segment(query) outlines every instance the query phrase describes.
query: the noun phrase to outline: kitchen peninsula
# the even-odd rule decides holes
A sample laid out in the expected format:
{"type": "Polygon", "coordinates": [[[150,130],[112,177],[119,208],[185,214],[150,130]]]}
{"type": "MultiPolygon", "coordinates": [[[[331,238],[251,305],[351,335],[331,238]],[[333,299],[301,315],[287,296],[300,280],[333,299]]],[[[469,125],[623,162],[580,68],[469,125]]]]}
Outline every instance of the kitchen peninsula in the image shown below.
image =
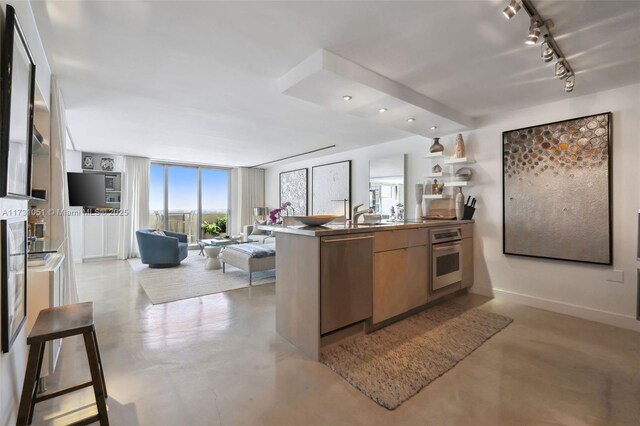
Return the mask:
{"type": "Polygon", "coordinates": [[[386,223],[371,225],[330,225],[321,227],[277,226],[261,225],[261,229],[275,232],[277,281],[276,290],[276,325],[278,333],[314,360],[319,360],[321,347],[356,334],[372,331],[425,308],[446,296],[463,290],[473,285],[473,221],[425,221],[417,222],[386,223]]]}

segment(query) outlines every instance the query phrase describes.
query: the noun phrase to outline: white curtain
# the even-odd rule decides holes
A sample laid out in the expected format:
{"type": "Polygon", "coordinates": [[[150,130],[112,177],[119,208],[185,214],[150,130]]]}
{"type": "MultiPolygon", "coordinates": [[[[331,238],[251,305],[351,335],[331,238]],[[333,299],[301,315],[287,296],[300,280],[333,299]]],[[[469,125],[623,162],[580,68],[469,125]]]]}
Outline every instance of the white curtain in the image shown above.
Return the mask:
{"type": "Polygon", "coordinates": [[[120,220],[120,233],[118,245],[118,259],[126,259],[135,257],[139,257],[139,251],[135,233],[139,229],[148,227],[149,215],[149,186],[150,160],[147,158],[135,157],[126,156],[124,160],[124,169],[122,177],[122,199],[121,208],[125,213],[120,220]]]}
{"type": "Polygon", "coordinates": [[[264,207],[265,201],[265,170],[258,168],[237,168],[232,170],[231,175],[231,230],[232,234],[237,234],[241,232],[244,225],[253,224],[253,207],[264,207]]]}
{"type": "MultiPolygon", "coordinates": [[[[67,134],[64,101],[55,78],[52,78],[51,93],[51,175],[50,207],[55,210],[70,212],[66,167],[66,142],[67,134]]],[[[65,256],[64,265],[64,301],[69,304],[78,302],[78,296],[75,277],[75,268],[72,251],[70,229],[70,220],[69,216],[62,214],[50,216],[51,228],[51,240],[56,241],[63,241],[62,251],[65,256]]]]}

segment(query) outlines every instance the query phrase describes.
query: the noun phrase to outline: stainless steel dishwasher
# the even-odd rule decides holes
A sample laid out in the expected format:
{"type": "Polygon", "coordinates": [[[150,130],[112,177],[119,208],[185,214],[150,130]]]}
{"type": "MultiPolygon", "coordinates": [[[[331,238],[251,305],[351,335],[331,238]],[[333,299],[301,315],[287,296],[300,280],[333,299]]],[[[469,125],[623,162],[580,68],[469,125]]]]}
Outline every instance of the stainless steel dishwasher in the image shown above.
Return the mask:
{"type": "Polygon", "coordinates": [[[321,242],[320,276],[321,304],[321,334],[325,334],[368,318],[372,316],[373,257],[373,234],[356,234],[348,236],[342,235],[331,237],[322,237],[321,242]]]}

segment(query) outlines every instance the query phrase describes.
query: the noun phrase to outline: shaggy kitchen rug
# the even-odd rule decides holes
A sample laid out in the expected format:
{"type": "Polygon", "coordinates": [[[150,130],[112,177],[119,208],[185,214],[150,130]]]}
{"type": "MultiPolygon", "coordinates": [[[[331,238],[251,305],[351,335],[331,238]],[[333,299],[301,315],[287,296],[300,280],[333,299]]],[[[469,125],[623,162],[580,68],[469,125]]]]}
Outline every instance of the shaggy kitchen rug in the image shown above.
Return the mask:
{"type": "MultiPolygon", "coordinates": [[[[248,273],[229,265],[226,266],[226,273],[223,274],[221,269],[217,270],[205,270],[206,257],[197,255],[197,251],[191,251],[188,257],[177,267],[154,269],[142,264],[139,258],[128,260],[129,264],[134,272],[138,281],[153,304],[159,304],[243,288],[249,287],[249,277],[248,273]]],[[[275,270],[254,272],[252,286],[275,283],[275,270]]]]}
{"type": "Polygon", "coordinates": [[[476,308],[469,308],[453,302],[446,302],[367,335],[358,336],[348,341],[327,348],[321,352],[321,361],[355,387],[374,401],[384,407],[391,410],[396,408],[434,380],[448,371],[492,336],[511,323],[512,319],[476,308]]]}

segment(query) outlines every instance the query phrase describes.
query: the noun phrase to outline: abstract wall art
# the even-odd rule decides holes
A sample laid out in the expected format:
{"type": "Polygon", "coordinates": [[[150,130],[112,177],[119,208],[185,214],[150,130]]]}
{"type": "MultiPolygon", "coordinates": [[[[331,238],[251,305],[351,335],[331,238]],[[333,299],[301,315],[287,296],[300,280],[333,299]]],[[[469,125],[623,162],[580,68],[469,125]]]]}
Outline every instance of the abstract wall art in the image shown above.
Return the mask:
{"type": "Polygon", "coordinates": [[[513,255],[519,255],[608,265],[612,264],[612,175],[611,171],[612,113],[603,113],[595,115],[503,132],[503,253],[513,255]]]}
{"type": "Polygon", "coordinates": [[[344,161],[312,167],[312,211],[314,215],[334,215],[339,216],[344,215],[349,219],[351,208],[351,161],[344,161]]]}
{"type": "Polygon", "coordinates": [[[280,192],[279,201],[281,207],[284,202],[290,202],[294,215],[307,215],[308,211],[307,203],[308,205],[308,169],[304,168],[280,173],[279,190],[280,192]]]}

